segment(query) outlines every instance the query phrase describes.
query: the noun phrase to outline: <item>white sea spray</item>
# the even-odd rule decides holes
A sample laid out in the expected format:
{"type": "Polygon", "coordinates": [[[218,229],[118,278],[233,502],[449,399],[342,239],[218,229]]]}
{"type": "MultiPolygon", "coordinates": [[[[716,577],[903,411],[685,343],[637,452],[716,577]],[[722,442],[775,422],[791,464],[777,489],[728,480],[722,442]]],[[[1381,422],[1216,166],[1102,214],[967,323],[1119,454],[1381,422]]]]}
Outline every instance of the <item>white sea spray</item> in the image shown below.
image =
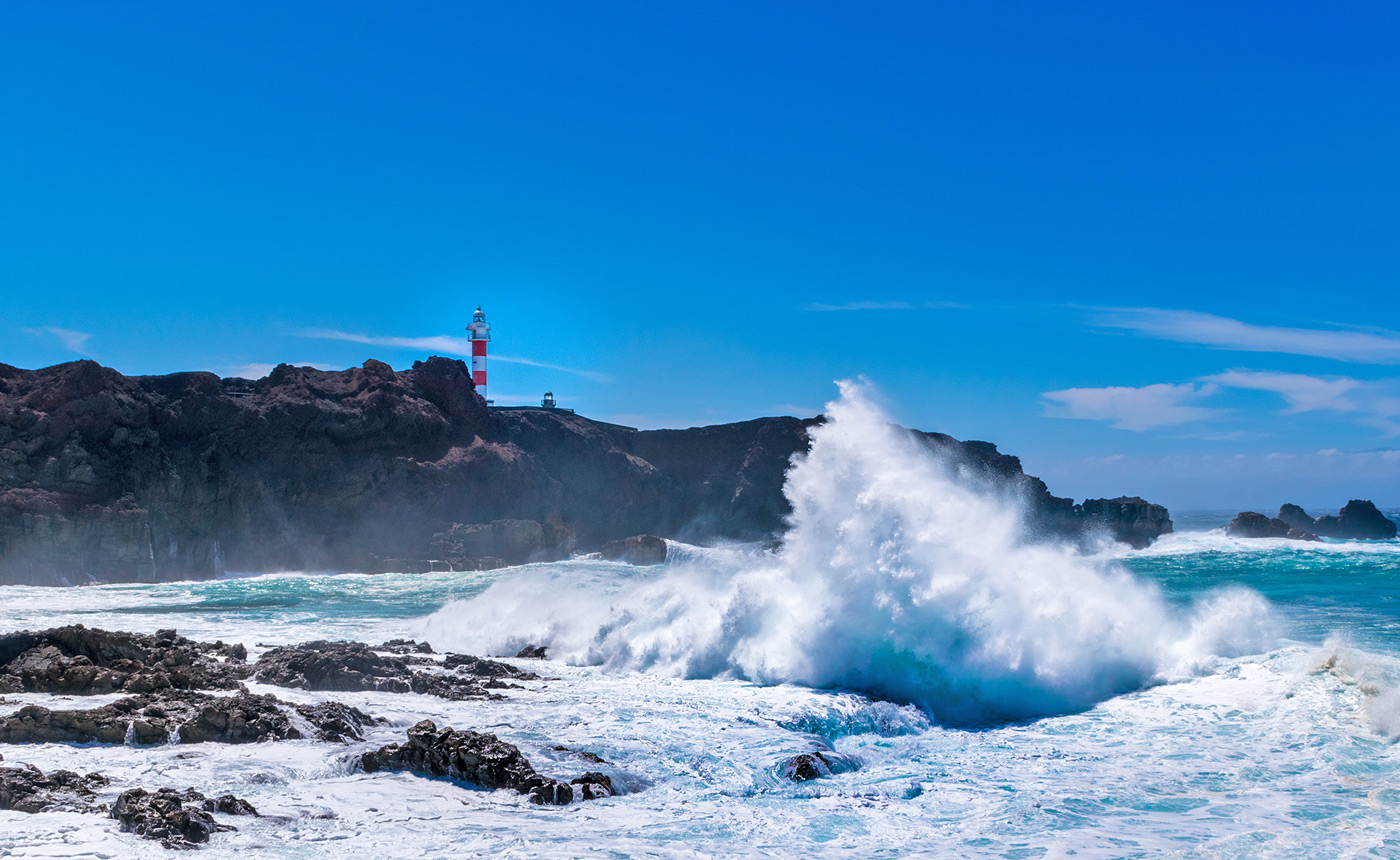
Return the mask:
{"type": "Polygon", "coordinates": [[[690,678],[735,677],[766,683],[795,682],[814,687],[854,689],[880,698],[917,704],[945,725],[978,724],[1080,710],[1113,695],[1208,669],[1214,659],[1264,650],[1275,641],[1268,604],[1254,593],[1238,589],[1202,600],[1189,612],[1173,612],[1155,589],[1108,560],[1088,559],[1066,546],[1025,541],[1015,503],[957,481],[952,465],[890,422],[861,383],[842,383],[842,398],[828,406],[828,423],[813,429],[811,450],[790,469],[785,491],[794,511],[782,550],[768,555],[710,553],[691,561],[678,560],[661,574],[575,577],[544,569],[499,582],[478,597],[447,606],[427,623],[423,635],[448,647],[502,653],[526,644],[547,644],[556,658],[617,669],[643,670],[690,678]]]}

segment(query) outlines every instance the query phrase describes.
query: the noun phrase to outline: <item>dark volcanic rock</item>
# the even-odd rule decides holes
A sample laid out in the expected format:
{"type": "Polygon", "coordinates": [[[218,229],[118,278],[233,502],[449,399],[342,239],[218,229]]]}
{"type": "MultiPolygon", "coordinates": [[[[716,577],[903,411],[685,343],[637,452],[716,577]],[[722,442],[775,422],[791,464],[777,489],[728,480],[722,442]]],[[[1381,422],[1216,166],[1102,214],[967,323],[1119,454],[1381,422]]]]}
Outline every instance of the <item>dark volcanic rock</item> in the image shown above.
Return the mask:
{"type": "Polygon", "coordinates": [[[1326,516],[1318,518],[1314,524],[1313,531],[1322,536],[1358,540],[1386,540],[1395,538],[1397,533],[1396,524],[1387,518],[1368,500],[1351,500],[1341,510],[1338,516],[1326,516]]]}
{"type": "Polygon", "coordinates": [[[1078,508],[1083,519],[1093,526],[1107,529],[1118,541],[1139,549],[1144,548],[1161,535],[1173,532],[1173,525],[1166,507],[1150,503],[1138,497],[1121,497],[1114,499],[1092,499],[1084,501],[1078,508]]]}
{"type": "Polygon", "coordinates": [[[20,632],[0,636],[0,690],[76,694],[97,694],[121,691],[141,693],[162,689],[234,689],[250,672],[244,662],[246,651],[242,645],[198,643],[167,629],[151,636],[72,625],[39,632],[20,632]]]}
{"type": "Polygon", "coordinates": [[[600,554],[603,559],[623,561],[635,565],[650,565],[663,564],[666,560],[668,551],[666,541],[653,535],[636,535],[622,540],[608,542],[601,547],[600,554]]]}
{"type": "Polygon", "coordinates": [[[304,737],[291,718],[293,712],[305,719],[316,730],[316,739],[331,741],[363,740],[363,728],[380,721],[352,707],[333,702],[292,707],[269,695],[257,696],[244,691],[232,696],[215,696],[203,693],[167,690],[161,693],[126,698],[99,708],[83,710],[56,710],[33,704],[0,719],[0,743],[89,743],[149,745],[171,742],[187,744],[209,742],[239,744],[304,737]]]}
{"type": "Polygon", "coordinates": [[[1227,532],[1230,536],[1248,538],[1285,538],[1289,536],[1290,526],[1284,521],[1255,512],[1242,512],[1227,525],[1227,532]]]}
{"type": "Polygon", "coordinates": [[[259,815],[252,805],[230,794],[211,799],[192,789],[180,792],[165,787],[152,793],[138,787],[123,792],[113,804],[109,816],[119,821],[124,832],[131,832],[146,839],[160,840],[166,848],[188,848],[207,842],[213,833],[236,830],[234,826],[218,823],[211,814],[215,812],[233,815],[259,815]]]}
{"type": "Polygon", "coordinates": [[[409,729],[406,743],[389,745],[363,755],[359,760],[360,768],[369,773],[386,770],[414,772],[421,775],[448,778],[487,790],[507,789],[529,795],[530,802],[547,805],[563,805],[575,801],[612,796],[612,781],[603,774],[587,773],[568,784],[541,776],[518,749],[490,734],[446,728],[439,730],[432,721],[424,720],[409,729]]]}
{"type": "Polygon", "coordinates": [[[264,683],[317,691],[365,691],[410,692],[434,695],[456,700],[491,696],[487,689],[498,685],[501,678],[531,678],[535,676],[502,663],[461,655],[446,655],[443,667],[458,670],[453,674],[416,670],[406,657],[378,655],[364,643],[315,641],[295,646],[275,648],[263,654],[256,664],[256,677],[264,683]],[[487,679],[484,684],[475,678],[487,679]]]}
{"type": "Polygon", "coordinates": [[[0,810],[11,810],[28,813],[55,811],[71,811],[88,812],[97,811],[100,807],[95,801],[95,790],[108,784],[107,779],[95,773],[84,776],[70,771],[60,770],[45,774],[31,766],[19,767],[0,767],[0,810]]]}
{"type": "Polygon", "coordinates": [[[1290,503],[1281,506],[1278,517],[1271,520],[1263,515],[1253,512],[1241,513],[1226,529],[1230,535],[1243,537],[1286,537],[1294,539],[1314,541],[1324,537],[1364,540],[1388,540],[1396,537],[1396,524],[1385,517],[1370,501],[1352,500],[1343,507],[1337,516],[1325,516],[1314,519],[1299,506],[1290,503]]]}
{"type": "Polygon", "coordinates": [[[515,656],[519,659],[547,659],[547,646],[527,646],[521,649],[515,656]]]}
{"type": "Polygon", "coordinates": [[[414,640],[393,639],[380,645],[375,650],[399,654],[431,654],[435,653],[430,644],[426,642],[420,643],[414,640]]]}
{"type": "Polygon", "coordinates": [[[859,761],[833,752],[814,751],[789,758],[779,763],[776,767],[779,776],[790,781],[805,781],[828,777],[838,773],[852,772],[859,768],[859,761]]]}
{"type": "MultiPolygon", "coordinates": [[[[639,431],[556,410],[491,410],[476,392],[464,362],[434,356],[402,372],[374,360],[340,372],[282,365],[257,381],[194,373],[129,378],[86,359],[32,371],[0,364],[0,583],[67,584],[96,580],[141,581],[214,577],[227,569],[452,570],[552,558],[642,533],[695,541],[714,539],[762,540],[781,534],[791,510],[782,489],[791,457],[807,450],[816,419],[781,417],[681,430],[639,431]]],[[[918,434],[930,446],[1025,498],[1030,524],[1048,536],[1078,537],[1088,525],[1084,508],[1050,495],[1043,482],[1023,474],[1019,461],[985,442],[961,442],[940,434],[918,434]]],[[[1136,543],[1149,531],[1139,519],[1106,521],[1110,532],[1136,543]]]]}
{"type": "Polygon", "coordinates": [[[1306,513],[1300,506],[1286,502],[1280,509],[1277,518],[1287,524],[1290,528],[1294,528],[1312,533],[1315,525],[1315,519],[1306,513]]]}

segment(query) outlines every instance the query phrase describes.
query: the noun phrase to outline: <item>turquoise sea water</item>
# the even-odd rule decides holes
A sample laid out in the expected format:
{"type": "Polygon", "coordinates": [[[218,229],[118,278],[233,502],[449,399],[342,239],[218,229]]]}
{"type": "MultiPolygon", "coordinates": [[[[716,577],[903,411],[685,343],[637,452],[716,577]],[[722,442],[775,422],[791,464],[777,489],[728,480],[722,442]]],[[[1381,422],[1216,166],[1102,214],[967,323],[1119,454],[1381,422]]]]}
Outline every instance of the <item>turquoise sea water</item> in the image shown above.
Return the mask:
{"type": "MultiPolygon", "coordinates": [[[[249,685],[297,704],[333,698],[389,720],[357,744],[166,745],[149,748],[56,745],[4,746],[5,762],[107,774],[110,796],[133,785],[239,794],[265,813],[202,850],[210,857],[576,858],[824,857],[1069,858],[1400,858],[1400,543],[1246,541],[1209,530],[1218,514],[1180,516],[1193,527],[1136,552],[1111,547],[1096,555],[1025,540],[1016,505],[895,429],[857,386],[846,385],[784,486],[793,511],[781,550],[671,545],[665,566],[640,567],[588,558],[482,573],[351,575],[285,573],[201,583],[0,590],[0,630],[75,624],[149,632],[172,627],[196,639],[244,642],[254,658],[268,646],[318,639],[425,639],[441,650],[497,656],[544,644],[550,660],[519,662],[542,675],[499,700],[456,702],[412,694],[315,692],[249,685]],[[521,797],[402,774],[360,774],[355,754],[403,739],[406,728],[427,717],[440,725],[491,731],[520,748],[542,773],[564,777],[601,769],[621,791],[617,797],[559,808],[530,807],[521,797]],[[785,757],[828,750],[859,766],[828,778],[794,784],[778,777],[785,757]]],[[[0,812],[0,857],[158,857],[165,852],[90,814],[0,812]]],[[[0,707],[81,708],[112,699],[10,694],[0,707]]]]}
{"type": "MultiPolygon", "coordinates": [[[[1138,584],[1155,584],[1173,613],[1239,587],[1267,599],[1272,639],[1199,661],[1190,670],[1066,713],[975,728],[942,727],[933,712],[846,689],[822,689],[772,678],[744,681],[742,660],[717,661],[709,673],[572,648],[558,602],[589,616],[580,595],[538,585],[569,580],[613,608],[676,576],[727,575],[769,563],[763,552],[675,547],[667,568],[640,568],[585,559],[484,573],[377,576],[278,574],[210,582],[58,589],[13,588],[0,595],[0,625],[9,630],[72,623],[145,632],[171,626],[196,638],[271,644],[329,637],[367,641],[426,636],[441,648],[508,643],[481,616],[546,619],[555,626],[563,659],[536,664],[547,678],[496,703],[460,703],[392,694],[334,694],[394,722],[350,749],[306,742],[144,749],[60,746],[4,747],[5,761],[105,772],[117,787],[167,785],[241,794],[268,814],[205,849],[211,855],[442,857],[938,856],[943,857],[1400,857],[1400,699],[1396,684],[1400,655],[1400,544],[1240,542],[1198,531],[1166,538],[1147,551],[1081,560],[1091,568],[1129,570],[1138,584]],[[405,727],[423,716],[460,727],[489,728],[517,744],[546,772],[579,772],[585,764],[558,745],[598,753],[626,793],[608,801],[562,809],[531,808],[517,798],[404,775],[358,775],[348,765],[348,753],[400,738],[405,727]],[[782,783],[773,768],[784,756],[826,747],[861,761],[861,770],[808,784],[782,783]]],[[[0,854],[7,856],[162,856],[162,848],[116,832],[113,822],[84,815],[0,813],[0,854]]],[[[692,623],[673,584],[664,612],[672,625],[692,623]]],[[[320,694],[267,688],[287,700],[317,700],[320,694]]],[[[92,703],[69,698],[50,706],[81,707],[92,703]]],[[[17,696],[6,707],[53,697],[17,696]]]]}

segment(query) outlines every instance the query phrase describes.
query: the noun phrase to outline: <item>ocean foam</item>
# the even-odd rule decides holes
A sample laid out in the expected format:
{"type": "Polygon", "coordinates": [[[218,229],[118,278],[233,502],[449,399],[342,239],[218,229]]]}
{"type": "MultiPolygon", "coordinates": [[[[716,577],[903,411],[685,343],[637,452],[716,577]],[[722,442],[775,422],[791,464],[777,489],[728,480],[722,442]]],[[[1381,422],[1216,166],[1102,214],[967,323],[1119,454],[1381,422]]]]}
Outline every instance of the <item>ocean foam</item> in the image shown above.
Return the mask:
{"type": "Polygon", "coordinates": [[[813,429],[811,451],[790,469],[785,491],[795,511],[782,550],[769,554],[711,552],[658,573],[619,573],[617,567],[596,566],[584,577],[574,568],[543,568],[500,581],[479,596],[447,606],[427,621],[421,633],[443,647],[503,654],[527,644],[548,644],[552,656],[575,663],[654,672],[686,678],[742,678],[765,684],[793,682],[820,688],[844,688],[919,706],[944,725],[973,725],[1078,711],[1114,695],[1207,669],[1216,658],[1263,651],[1276,640],[1267,603],[1251,592],[1236,590],[1201,601],[1191,613],[1173,613],[1156,590],[1107,560],[1086,559],[1068,547],[1025,542],[1014,501],[975,491],[952,475],[953,467],[889,421],[861,383],[842,383],[842,398],[828,406],[829,423],[813,429]]]}

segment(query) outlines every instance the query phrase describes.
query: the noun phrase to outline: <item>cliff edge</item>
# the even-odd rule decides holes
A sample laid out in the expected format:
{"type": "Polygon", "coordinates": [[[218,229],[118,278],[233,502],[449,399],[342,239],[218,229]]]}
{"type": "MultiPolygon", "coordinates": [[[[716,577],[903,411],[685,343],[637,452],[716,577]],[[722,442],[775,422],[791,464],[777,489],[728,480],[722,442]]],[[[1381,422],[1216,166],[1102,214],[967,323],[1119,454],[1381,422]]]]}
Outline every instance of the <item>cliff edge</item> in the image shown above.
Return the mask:
{"type": "MultiPolygon", "coordinates": [[[[790,457],[808,447],[807,430],[822,419],[779,417],[683,430],[638,431],[560,411],[491,409],[475,391],[464,362],[435,356],[402,372],[374,359],[340,372],[282,365],[256,381],[197,372],[128,377],[87,359],[33,371],[0,364],[0,583],[69,584],[87,581],[143,581],[215,577],[227,571],[420,569],[488,566],[559,557],[633,535],[652,534],[694,541],[769,538],[781,533],[789,509],[781,489],[790,457]]],[[[927,444],[954,457],[970,480],[988,481],[1021,495],[1030,525],[1044,535],[1078,537],[1099,530],[1139,547],[1172,527],[1166,509],[1135,499],[1094,500],[1081,505],[1057,497],[992,444],[921,433],[927,444]]]]}

